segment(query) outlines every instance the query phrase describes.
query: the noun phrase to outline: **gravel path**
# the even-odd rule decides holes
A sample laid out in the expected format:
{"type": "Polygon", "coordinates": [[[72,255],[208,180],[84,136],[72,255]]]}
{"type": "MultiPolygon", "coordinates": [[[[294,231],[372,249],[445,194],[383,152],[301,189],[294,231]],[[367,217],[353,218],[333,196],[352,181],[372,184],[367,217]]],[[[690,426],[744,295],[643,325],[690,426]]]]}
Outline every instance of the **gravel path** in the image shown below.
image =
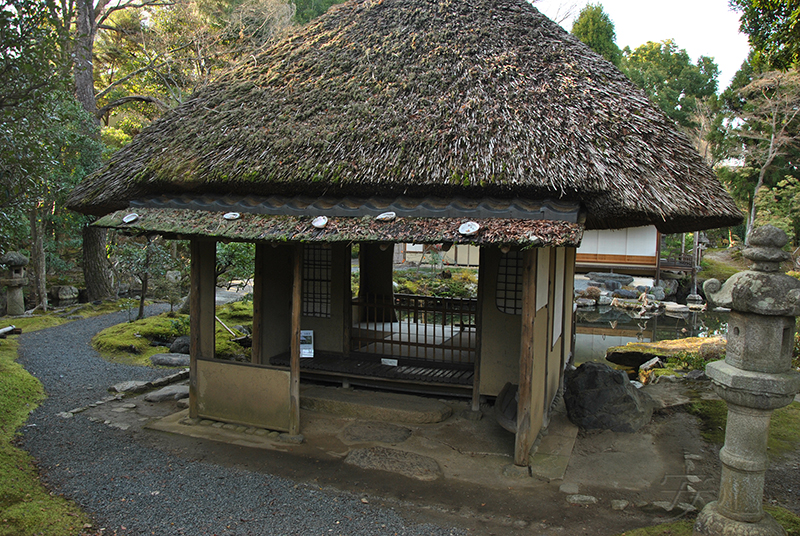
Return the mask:
{"type": "MultiPolygon", "coordinates": [[[[102,360],[89,344],[91,337],[104,328],[127,320],[127,314],[120,313],[73,322],[21,336],[20,363],[44,383],[48,398],[30,417],[23,431],[23,446],[36,458],[44,483],[53,491],[76,501],[110,534],[171,536],[176,535],[365,535],[388,534],[413,535],[449,535],[463,533],[458,530],[427,525],[409,525],[393,510],[362,503],[359,497],[345,493],[315,490],[306,485],[240,468],[223,467],[207,462],[186,460],[159,449],[151,448],[134,439],[131,433],[94,423],[79,414],[69,419],[58,417],[58,413],[86,405],[107,396],[109,386],[125,380],[150,380],[164,375],[163,370],[114,364],[102,360]]],[[[157,305],[147,313],[160,312],[157,305]]]]}

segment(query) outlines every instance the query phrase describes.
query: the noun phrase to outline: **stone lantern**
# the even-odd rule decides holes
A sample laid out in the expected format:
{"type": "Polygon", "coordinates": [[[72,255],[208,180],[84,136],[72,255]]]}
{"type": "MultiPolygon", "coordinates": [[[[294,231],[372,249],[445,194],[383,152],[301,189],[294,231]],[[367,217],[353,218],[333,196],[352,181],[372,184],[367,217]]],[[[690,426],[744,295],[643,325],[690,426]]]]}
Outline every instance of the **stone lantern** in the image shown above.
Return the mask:
{"type": "Polygon", "coordinates": [[[773,411],[790,403],[800,388],[800,374],[791,368],[796,316],[800,315],[800,281],[780,272],[780,263],[790,257],[782,248],[787,242],[786,233],[772,226],[764,226],[753,231],[748,248],[742,254],[754,263],[749,270],[734,275],[722,285],[716,280],[707,281],[703,288],[710,303],[731,309],[729,324],[726,359],[707,364],[706,371],[716,392],[728,404],[728,413],[725,443],[719,454],[722,465],[719,499],[706,505],[698,517],[694,529],[695,535],[758,536],[786,535],[784,529],[762,509],[764,481],[767,464],[767,439],[770,419],[773,411]]]}
{"type": "Polygon", "coordinates": [[[25,311],[24,299],[22,287],[28,284],[25,268],[29,261],[27,257],[17,252],[11,251],[0,257],[0,264],[7,266],[9,271],[7,278],[0,278],[0,285],[7,286],[7,314],[13,316],[23,315],[25,311]]]}

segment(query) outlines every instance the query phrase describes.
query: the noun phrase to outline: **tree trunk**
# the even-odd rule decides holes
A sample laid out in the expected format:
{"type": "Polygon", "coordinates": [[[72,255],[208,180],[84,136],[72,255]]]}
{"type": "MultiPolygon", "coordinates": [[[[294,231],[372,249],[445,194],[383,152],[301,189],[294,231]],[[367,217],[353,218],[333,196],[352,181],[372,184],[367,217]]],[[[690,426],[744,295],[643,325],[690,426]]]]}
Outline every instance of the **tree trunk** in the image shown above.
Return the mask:
{"type": "Polygon", "coordinates": [[[83,270],[87,292],[87,299],[91,302],[112,297],[114,293],[111,282],[111,272],[106,253],[107,230],[87,225],[83,229],[83,270]]]}
{"type": "MultiPolygon", "coordinates": [[[[95,15],[94,0],[78,0],[74,57],[75,97],[94,119],[98,126],[99,122],[95,115],[97,110],[93,74],[93,47],[97,29],[95,15]]],[[[93,301],[108,298],[114,294],[112,286],[111,271],[107,260],[106,247],[107,230],[86,225],[83,230],[83,273],[89,301],[93,301]]],[[[99,129],[95,129],[91,135],[99,139],[99,129]]]]}
{"type": "Polygon", "coordinates": [[[41,306],[43,311],[47,311],[48,305],[48,301],[46,289],[46,264],[43,240],[44,229],[39,220],[39,213],[38,206],[34,205],[29,214],[30,218],[31,238],[32,242],[31,253],[31,262],[33,270],[35,301],[36,306],[41,306]]]}

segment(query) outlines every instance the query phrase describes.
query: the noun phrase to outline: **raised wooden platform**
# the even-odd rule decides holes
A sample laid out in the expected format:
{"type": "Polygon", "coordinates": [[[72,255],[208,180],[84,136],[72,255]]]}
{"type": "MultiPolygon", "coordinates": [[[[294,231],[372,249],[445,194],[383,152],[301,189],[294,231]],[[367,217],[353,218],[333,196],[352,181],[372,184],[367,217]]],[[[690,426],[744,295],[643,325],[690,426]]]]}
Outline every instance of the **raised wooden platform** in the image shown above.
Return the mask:
{"type": "MultiPolygon", "coordinates": [[[[473,365],[442,363],[389,356],[378,356],[370,354],[352,353],[348,358],[340,354],[316,351],[314,358],[301,358],[300,363],[301,372],[312,373],[352,379],[376,379],[436,386],[471,388],[474,374],[473,365]],[[381,363],[381,357],[397,361],[397,366],[381,363]]],[[[270,359],[270,365],[288,368],[290,356],[287,352],[270,359]]]]}

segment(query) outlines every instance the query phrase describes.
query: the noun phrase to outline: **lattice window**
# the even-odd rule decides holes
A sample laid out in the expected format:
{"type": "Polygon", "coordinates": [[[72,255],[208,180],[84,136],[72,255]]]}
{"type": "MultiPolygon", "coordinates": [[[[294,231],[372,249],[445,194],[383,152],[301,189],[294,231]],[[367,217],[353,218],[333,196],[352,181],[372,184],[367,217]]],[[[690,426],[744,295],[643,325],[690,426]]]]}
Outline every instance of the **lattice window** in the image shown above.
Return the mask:
{"type": "Polygon", "coordinates": [[[518,251],[511,251],[501,256],[499,263],[496,290],[496,304],[498,309],[504,313],[517,315],[522,313],[522,279],[523,257],[522,252],[518,251]]]}
{"type": "Polygon", "coordinates": [[[304,248],[303,271],[303,316],[329,318],[331,314],[331,248],[325,248],[320,245],[307,244],[304,248]]]}

